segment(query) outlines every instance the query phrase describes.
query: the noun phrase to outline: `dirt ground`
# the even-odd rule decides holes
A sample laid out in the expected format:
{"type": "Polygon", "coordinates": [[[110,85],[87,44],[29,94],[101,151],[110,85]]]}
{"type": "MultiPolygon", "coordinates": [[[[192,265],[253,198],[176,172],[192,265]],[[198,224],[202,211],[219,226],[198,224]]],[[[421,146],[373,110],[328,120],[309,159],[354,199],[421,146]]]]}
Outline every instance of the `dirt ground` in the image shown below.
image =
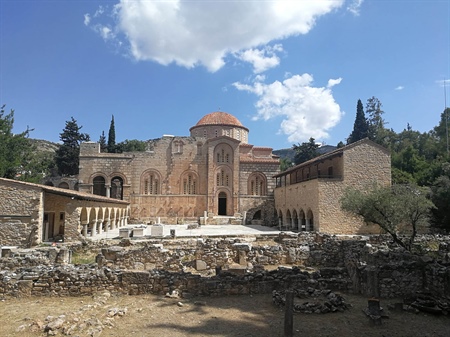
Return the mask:
{"type": "MultiPolygon", "coordinates": [[[[35,321],[45,322],[47,315],[57,316],[65,314],[68,321],[74,312],[78,312],[78,322],[94,317],[103,323],[108,320],[108,313],[113,309],[127,309],[123,316],[115,316],[110,324],[103,324],[101,333],[95,336],[115,337],[142,336],[174,337],[189,336],[224,336],[228,337],[241,336],[284,336],[284,309],[275,306],[272,302],[272,295],[250,295],[210,298],[175,299],[152,295],[134,296],[112,296],[99,307],[93,297],[73,297],[69,298],[47,297],[36,297],[16,299],[5,299],[0,302],[0,336],[17,336],[24,337],[47,336],[43,331],[32,332],[30,326],[35,321]]],[[[413,336],[430,337],[439,337],[450,336],[450,316],[436,316],[420,313],[416,314],[404,311],[390,311],[390,317],[383,319],[381,327],[373,325],[362,311],[367,307],[367,298],[342,293],[346,302],[353,306],[345,312],[322,314],[294,314],[294,336],[322,336],[345,337],[350,336],[409,337],[413,336]]],[[[393,300],[381,300],[381,306],[386,309],[389,303],[400,302],[393,300]]],[[[90,336],[86,331],[72,333],[72,336],[90,336]]],[[[57,335],[61,336],[62,332],[58,331],[57,335]]]]}

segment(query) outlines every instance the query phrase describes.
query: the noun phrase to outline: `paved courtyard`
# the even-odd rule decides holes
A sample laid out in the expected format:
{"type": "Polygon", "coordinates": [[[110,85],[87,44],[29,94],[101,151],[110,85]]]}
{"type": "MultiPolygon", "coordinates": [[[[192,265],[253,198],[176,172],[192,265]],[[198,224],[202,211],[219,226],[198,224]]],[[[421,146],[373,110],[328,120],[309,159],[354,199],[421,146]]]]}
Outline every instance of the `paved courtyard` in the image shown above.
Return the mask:
{"type": "MultiPolygon", "coordinates": [[[[271,227],[256,225],[203,225],[197,228],[189,229],[187,225],[166,225],[162,224],[158,229],[162,232],[164,237],[168,237],[171,236],[171,230],[175,230],[175,237],[189,237],[212,236],[226,236],[230,235],[234,236],[255,235],[268,235],[279,234],[280,230],[276,227],[271,227]]],[[[133,224],[135,225],[129,225],[120,229],[119,228],[105,232],[89,238],[94,240],[119,238],[121,229],[126,228],[130,230],[136,227],[143,227],[143,238],[150,238],[152,233],[152,226],[133,224]]]]}

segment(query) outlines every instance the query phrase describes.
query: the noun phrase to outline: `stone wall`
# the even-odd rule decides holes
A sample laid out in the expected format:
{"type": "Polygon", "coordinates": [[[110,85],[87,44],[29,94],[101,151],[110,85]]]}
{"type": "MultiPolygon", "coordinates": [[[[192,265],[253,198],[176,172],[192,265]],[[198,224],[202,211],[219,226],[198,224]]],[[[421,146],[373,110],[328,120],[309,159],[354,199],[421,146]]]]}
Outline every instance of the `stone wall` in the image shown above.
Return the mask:
{"type": "Polygon", "coordinates": [[[97,264],[70,266],[70,252],[68,248],[42,248],[34,250],[11,251],[9,255],[0,259],[0,296],[39,295],[89,295],[102,290],[131,294],[153,293],[162,294],[176,290],[184,296],[195,295],[218,296],[236,294],[269,293],[273,290],[282,290],[290,287],[339,290],[362,294],[366,296],[395,297],[407,297],[419,291],[426,291],[439,296],[450,296],[450,237],[429,237],[419,244],[428,253],[420,255],[408,253],[390,245],[389,240],[374,238],[351,238],[341,239],[323,235],[308,234],[296,236],[279,236],[271,240],[258,238],[231,238],[219,240],[163,240],[158,243],[150,242],[132,245],[126,248],[122,246],[97,246],[97,251],[103,253],[97,256],[97,264]],[[283,266],[273,270],[264,270],[268,265],[283,266]]]}
{"type": "Polygon", "coordinates": [[[0,185],[0,246],[11,245],[29,246],[38,242],[38,234],[43,217],[43,211],[42,207],[43,193],[41,189],[32,187],[27,185],[19,185],[2,178],[0,185]]]}
{"type": "Polygon", "coordinates": [[[368,140],[362,140],[299,165],[287,171],[286,175],[278,177],[280,184],[275,190],[275,205],[278,213],[283,215],[282,223],[288,228],[294,228],[293,220],[295,213],[299,219],[301,213],[311,211],[314,224],[314,230],[331,234],[378,234],[380,229],[376,226],[369,226],[364,223],[361,218],[341,210],[340,200],[347,188],[370,189],[376,184],[383,186],[391,185],[391,165],[389,151],[368,140]],[[287,216],[289,210],[291,218],[287,216]]]}

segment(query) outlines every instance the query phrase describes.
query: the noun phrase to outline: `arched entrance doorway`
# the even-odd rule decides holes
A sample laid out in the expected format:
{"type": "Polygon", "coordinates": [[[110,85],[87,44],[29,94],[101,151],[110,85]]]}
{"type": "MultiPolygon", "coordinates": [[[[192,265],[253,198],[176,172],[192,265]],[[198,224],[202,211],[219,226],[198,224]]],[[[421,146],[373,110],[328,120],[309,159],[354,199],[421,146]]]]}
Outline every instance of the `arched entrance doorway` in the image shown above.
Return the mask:
{"type": "Polygon", "coordinates": [[[225,192],[220,192],[218,196],[218,215],[227,215],[227,196],[225,192]]]}

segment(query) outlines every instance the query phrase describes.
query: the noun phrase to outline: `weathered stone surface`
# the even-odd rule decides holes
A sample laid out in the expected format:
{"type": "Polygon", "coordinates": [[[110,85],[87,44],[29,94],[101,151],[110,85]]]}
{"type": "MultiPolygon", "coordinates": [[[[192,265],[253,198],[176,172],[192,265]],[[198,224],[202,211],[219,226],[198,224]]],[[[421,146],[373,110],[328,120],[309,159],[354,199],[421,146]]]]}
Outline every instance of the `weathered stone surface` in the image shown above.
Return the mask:
{"type": "MultiPolygon", "coordinates": [[[[253,240],[249,251],[237,250],[235,243],[245,243],[243,238],[189,240],[165,240],[161,243],[145,242],[128,247],[105,246],[101,250],[113,260],[105,260],[104,266],[92,265],[56,265],[58,248],[20,249],[11,250],[11,256],[0,259],[0,296],[25,296],[29,295],[52,296],[69,296],[89,295],[99,292],[111,291],[128,294],[142,294],[146,293],[165,294],[176,290],[181,296],[265,293],[290,287],[309,289],[313,291],[326,289],[348,291],[373,296],[377,292],[381,298],[409,297],[424,289],[435,298],[450,296],[449,282],[450,270],[446,257],[448,246],[433,244],[437,249],[430,259],[399,250],[386,241],[379,243],[373,242],[369,245],[365,240],[344,240],[324,235],[318,240],[313,234],[299,234],[296,239],[288,238],[262,241],[253,240]],[[289,255],[294,260],[292,264],[287,264],[289,255]],[[262,263],[274,270],[264,270],[262,263]],[[304,252],[309,252],[309,256],[305,259],[304,252]],[[302,254],[295,254],[297,247],[302,254]],[[281,264],[286,267],[273,269],[281,264]],[[321,255],[312,254],[319,251],[321,255]],[[245,260],[245,264],[237,264],[245,260]]],[[[427,305],[430,301],[422,299],[416,305],[432,311],[439,307],[442,313],[449,311],[449,305],[435,301],[433,305],[427,305]]],[[[429,237],[422,240],[449,242],[449,237],[429,237]]]]}

